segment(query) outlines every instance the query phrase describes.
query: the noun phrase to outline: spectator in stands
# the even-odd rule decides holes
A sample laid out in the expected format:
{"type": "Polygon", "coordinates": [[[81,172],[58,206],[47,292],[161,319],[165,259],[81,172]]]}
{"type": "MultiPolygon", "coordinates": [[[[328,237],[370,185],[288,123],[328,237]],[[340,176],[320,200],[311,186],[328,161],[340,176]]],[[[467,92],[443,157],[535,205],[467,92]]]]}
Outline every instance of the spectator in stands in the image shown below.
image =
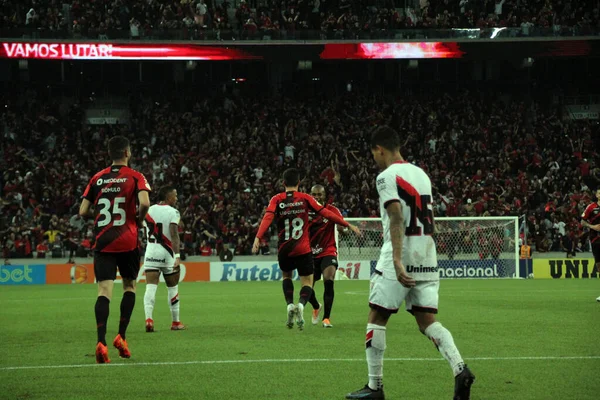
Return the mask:
{"type": "Polygon", "coordinates": [[[205,240],[201,242],[200,249],[200,255],[203,256],[211,256],[213,251],[213,250],[209,243],[205,240]]]}

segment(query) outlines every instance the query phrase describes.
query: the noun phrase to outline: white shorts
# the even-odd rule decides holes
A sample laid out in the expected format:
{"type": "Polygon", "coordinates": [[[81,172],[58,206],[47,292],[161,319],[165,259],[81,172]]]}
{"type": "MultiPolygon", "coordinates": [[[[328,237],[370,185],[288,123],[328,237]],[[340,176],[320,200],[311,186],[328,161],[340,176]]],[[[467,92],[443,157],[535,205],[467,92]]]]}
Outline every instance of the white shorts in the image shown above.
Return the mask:
{"type": "Polygon", "coordinates": [[[436,314],[438,310],[439,288],[439,281],[417,281],[415,287],[409,289],[402,286],[395,276],[387,276],[385,273],[381,274],[378,271],[372,275],[370,286],[370,290],[369,303],[372,308],[380,308],[390,313],[397,313],[403,301],[405,301],[406,310],[411,313],[415,311],[432,313],[436,314]]]}
{"type": "Polygon", "coordinates": [[[163,275],[170,275],[174,273],[174,266],[175,260],[173,256],[168,252],[161,247],[157,246],[147,246],[144,258],[144,262],[143,267],[145,271],[158,271],[163,273],[163,275]]]}

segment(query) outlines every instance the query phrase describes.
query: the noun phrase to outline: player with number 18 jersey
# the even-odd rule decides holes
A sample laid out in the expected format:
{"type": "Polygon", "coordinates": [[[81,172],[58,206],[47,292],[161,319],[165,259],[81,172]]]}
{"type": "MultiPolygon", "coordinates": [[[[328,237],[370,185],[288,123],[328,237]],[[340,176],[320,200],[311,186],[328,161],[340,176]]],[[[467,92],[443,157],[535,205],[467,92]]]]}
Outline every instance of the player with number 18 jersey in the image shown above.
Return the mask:
{"type": "Polygon", "coordinates": [[[357,230],[341,217],[328,210],[309,195],[298,191],[300,180],[299,171],[293,168],[284,171],[283,178],[285,191],[272,197],[266,210],[255,239],[252,250],[254,254],[258,253],[260,242],[265,240],[265,235],[273,220],[277,219],[278,235],[278,261],[283,276],[282,283],[284,295],[287,305],[287,327],[292,329],[294,316],[300,331],[304,326],[303,310],[306,303],[312,294],[313,276],[313,260],[310,242],[309,225],[309,211],[312,211],[341,225],[357,230]],[[300,294],[300,301],[296,307],[293,303],[294,286],[292,281],[294,269],[298,271],[302,287],[300,294]]]}

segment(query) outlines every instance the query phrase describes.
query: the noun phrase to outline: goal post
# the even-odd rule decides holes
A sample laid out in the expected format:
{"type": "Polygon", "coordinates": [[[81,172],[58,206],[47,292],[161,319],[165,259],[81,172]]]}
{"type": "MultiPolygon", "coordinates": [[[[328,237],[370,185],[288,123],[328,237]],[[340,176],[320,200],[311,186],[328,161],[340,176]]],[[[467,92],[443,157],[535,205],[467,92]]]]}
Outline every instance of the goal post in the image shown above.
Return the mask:
{"type": "MultiPolygon", "coordinates": [[[[435,228],[434,239],[436,243],[439,272],[441,278],[523,278],[519,266],[519,217],[439,217],[435,219],[435,228]]],[[[383,230],[381,218],[346,218],[347,221],[359,227],[363,233],[362,238],[352,234],[341,233],[337,236],[340,271],[352,279],[368,279],[377,262],[383,242],[383,230]]]]}

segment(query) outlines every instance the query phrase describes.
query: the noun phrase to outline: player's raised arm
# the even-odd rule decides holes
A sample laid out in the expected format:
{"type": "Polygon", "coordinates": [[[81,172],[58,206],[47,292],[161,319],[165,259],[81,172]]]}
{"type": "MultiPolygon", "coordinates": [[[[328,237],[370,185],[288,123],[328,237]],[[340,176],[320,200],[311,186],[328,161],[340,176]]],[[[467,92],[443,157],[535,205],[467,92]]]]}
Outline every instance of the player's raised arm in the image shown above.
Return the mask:
{"type": "Polygon", "coordinates": [[[274,218],[275,214],[277,200],[277,196],[271,197],[271,199],[263,217],[260,224],[259,229],[255,238],[252,250],[253,254],[257,254],[260,246],[260,242],[263,238],[265,234],[272,222],[274,218]]]}

